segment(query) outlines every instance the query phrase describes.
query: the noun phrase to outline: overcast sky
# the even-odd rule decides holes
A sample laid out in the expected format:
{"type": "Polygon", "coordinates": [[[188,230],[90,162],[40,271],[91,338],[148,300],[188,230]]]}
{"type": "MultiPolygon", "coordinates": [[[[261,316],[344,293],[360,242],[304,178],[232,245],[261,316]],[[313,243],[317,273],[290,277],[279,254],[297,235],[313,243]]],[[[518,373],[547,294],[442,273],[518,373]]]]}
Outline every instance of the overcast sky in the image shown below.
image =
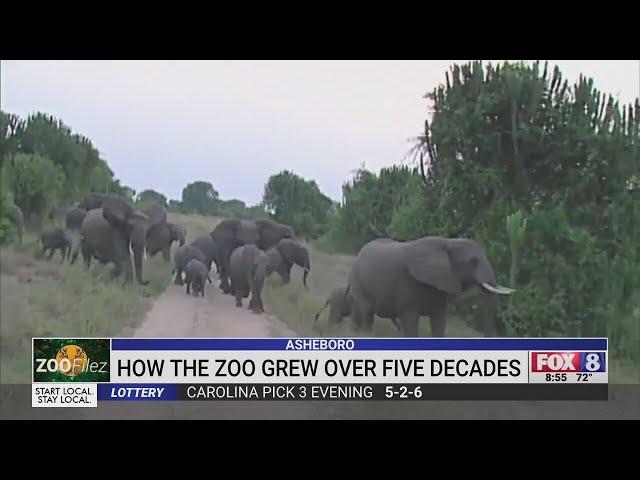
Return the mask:
{"type": "MultiPolygon", "coordinates": [[[[24,117],[39,110],[60,118],[75,131],[90,138],[122,182],[138,190],[153,188],[177,200],[186,184],[197,179],[211,182],[224,199],[237,198],[251,204],[259,202],[268,176],[287,168],[306,178],[315,179],[326,194],[339,201],[343,181],[363,163],[369,170],[402,162],[411,145],[408,141],[420,134],[427,112],[427,101],[422,96],[444,80],[444,73],[455,60],[447,61],[1,61],[0,109],[24,117]]],[[[640,61],[584,61],[554,61],[571,82],[582,73],[592,76],[598,89],[616,95],[626,103],[640,96],[640,61]]]]}

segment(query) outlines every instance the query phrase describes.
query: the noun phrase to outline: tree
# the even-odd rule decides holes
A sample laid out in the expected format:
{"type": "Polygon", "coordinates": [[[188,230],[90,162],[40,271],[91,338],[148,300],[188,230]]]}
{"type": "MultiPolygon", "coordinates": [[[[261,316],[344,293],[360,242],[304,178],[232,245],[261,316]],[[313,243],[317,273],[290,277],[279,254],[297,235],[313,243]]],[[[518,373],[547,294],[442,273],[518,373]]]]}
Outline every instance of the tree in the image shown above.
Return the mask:
{"type": "Polygon", "coordinates": [[[156,204],[164,208],[168,208],[168,204],[166,196],[156,191],[151,189],[147,189],[139,193],[136,198],[136,204],[141,205],[147,206],[151,204],[156,204]]]}
{"type": "Polygon", "coordinates": [[[202,215],[217,215],[219,194],[209,182],[197,181],[187,185],[182,192],[182,205],[185,213],[198,213],[202,215]]]}
{"type": "Polygon", "coordinates": [[[582,76],[572,87],[557,67],[551,73],[546,65],[520,63],[483,66],[479,61],[460,66],[454,65],[442,84],[427,95],[434,112],[415,148],[421,159],[422,185],[414,185],[393,219],[391,232],[406,239],[435,234],[475,238],[483,244],[499,278],[512,275],[518,291],[509,302],[501,304],[499,313],[515,334],[542,335],[546,334],[609,336],[612,347],[635,359],[640,358],[640,343],[634,306],[640,303],[640,242],[640,193],[634,180],[640,172],[640,102],[621,107],[611,96],[596,90],[592,80],[582,76]],[[513,240],[505,226],[515,213],[525,226],[516,252],[509,251],[513,240]]]}
{"type": "Polygon", "coordinates": [[[51,204],[56,202],[60,195],[64,184],[64,174],[61,168],[57,166],[49,159],[38,155],[24,154],[17,154],[10,159],[6,172],[10,189],[13,193],[15,203],[20,207],[27,218],[32,215],[43,215],[51,204]]]}
{"type": "Polygon", "coordinates": [[[263,205],[275,218],[279,222],[291,225],[297,233],[314,237],[319,234],[323,226],[327,224],[333,203],[330,198],[323,194],[314,180],[308,181],[290,171],[286,170],[270,177],[265,187],[263,198],[263,205]]]}

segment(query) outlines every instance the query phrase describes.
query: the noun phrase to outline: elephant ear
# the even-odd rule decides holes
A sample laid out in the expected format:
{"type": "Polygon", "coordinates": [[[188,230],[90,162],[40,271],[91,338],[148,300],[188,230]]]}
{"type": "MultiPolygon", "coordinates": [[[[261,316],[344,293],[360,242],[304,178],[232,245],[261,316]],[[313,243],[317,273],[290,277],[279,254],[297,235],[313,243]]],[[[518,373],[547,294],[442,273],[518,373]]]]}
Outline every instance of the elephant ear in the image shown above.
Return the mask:
{"type": "Polygon", "coordinates": [[[131,223],[130,218],[133,214],[133,209],[124,198],[116,194],[109,194],[104,197],[102,205],[103,216],[112,226],[121,226],[130,227],[131,223]]]}
{"type": "Polygon", "coordinates": [[[403,257],[403,261],[411,276],[416,280],[421,283],[427,284],[449,294],[456,294],[462,292],[462,286],[460,280],[455,276],[452,263],[445,245],[436,239],[427,237],[416,241],[410,242],[404,247],[403,257]]]}
{"type": "Polygon", "coordinates": [[[149,225],[152,226],[160,224],[167,223],[167,214],[166,210],[158,205],[154,204],[144,210],[144,213],[148,218],[149,225]]]}

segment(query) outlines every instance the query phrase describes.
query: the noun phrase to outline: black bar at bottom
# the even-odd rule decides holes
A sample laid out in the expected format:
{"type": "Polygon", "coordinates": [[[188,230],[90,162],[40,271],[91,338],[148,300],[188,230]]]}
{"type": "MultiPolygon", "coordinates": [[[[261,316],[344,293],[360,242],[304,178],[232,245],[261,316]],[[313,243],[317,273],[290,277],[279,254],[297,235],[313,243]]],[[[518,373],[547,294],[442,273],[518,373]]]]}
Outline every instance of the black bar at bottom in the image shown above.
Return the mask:
{"type": "Polygon", "coordinates": [[[178,387],[178,399],[194,401],[234,401],[245,400],[292,401],[317,400],[360,401],[367,400],[382,401],[386,400],[395,401],[500,401],[573,401],[577,400],[592,401],[606,401],[608,397],[608,384],[415,384],[183,384],[178,387]]]}

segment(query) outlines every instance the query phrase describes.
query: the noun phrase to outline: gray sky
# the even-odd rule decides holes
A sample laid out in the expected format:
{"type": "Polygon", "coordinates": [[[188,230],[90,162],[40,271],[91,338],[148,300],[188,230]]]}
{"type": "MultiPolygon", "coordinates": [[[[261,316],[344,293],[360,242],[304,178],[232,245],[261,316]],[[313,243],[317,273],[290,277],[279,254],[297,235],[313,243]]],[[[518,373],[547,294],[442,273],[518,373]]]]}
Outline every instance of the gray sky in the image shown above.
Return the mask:
{"type": "MultiPolygon", "coordinates": [[[[457,60],[445,61],[1,61],[0,109],[25,117],[38,110],[60,118],[75,131],[90,138],[122,182],[138,190],[153,188],[172,198],[180,199],[182,187],[193,180],[209,180],[224,199],[237,198],[251,204],[259,202],[268,176],[287,168],[306,178],[316,180],[323,192],[337,200],[341,199],[341,185],[360,164],[372,169],[402,162],[410,146],[409,140],[420,134],[429,105],[422,96],[444,80],[445,70],[457,60]]],[[[571,83],[582,73],[592,77],[598,88],[628,103],[640,95],[640,61],[557,61],[549,62],[558,65],[571,83]]]]}

